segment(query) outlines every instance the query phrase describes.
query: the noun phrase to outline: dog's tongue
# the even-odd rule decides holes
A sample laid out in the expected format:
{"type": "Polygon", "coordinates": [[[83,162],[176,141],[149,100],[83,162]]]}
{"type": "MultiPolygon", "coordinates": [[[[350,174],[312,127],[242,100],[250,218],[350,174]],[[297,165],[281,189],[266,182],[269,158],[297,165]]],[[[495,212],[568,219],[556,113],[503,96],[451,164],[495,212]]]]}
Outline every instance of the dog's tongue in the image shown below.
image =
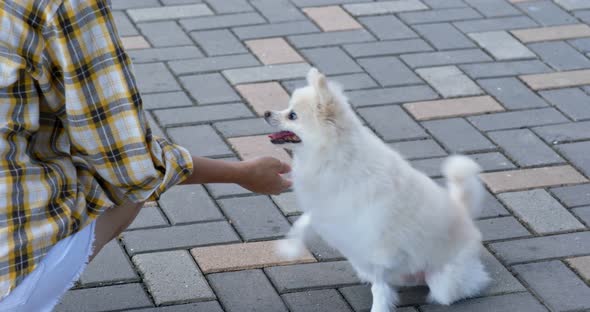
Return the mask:
{"type": "Polygon", "coordinates": [[[297,143],[301,142],[301,141],[297,135],[290,131],[282,131],[280,132],[274,133],[269,135],[268,137],[270,138],[271,143],[275,144],[292,143],[297,143]]]}

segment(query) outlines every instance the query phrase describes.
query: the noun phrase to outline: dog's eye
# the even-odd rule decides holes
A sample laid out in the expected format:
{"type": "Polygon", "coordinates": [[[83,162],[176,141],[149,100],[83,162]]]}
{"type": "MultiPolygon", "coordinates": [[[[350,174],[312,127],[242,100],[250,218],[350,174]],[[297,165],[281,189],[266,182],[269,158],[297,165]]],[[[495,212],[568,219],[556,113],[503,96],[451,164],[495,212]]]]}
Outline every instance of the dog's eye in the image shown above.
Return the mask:
{"type": "Polygon", "coordinates": [[[296,120],[297,118],[297,114],[295,112],[291,111],[288,116],[288,119],[291,120],[296,120]]]}

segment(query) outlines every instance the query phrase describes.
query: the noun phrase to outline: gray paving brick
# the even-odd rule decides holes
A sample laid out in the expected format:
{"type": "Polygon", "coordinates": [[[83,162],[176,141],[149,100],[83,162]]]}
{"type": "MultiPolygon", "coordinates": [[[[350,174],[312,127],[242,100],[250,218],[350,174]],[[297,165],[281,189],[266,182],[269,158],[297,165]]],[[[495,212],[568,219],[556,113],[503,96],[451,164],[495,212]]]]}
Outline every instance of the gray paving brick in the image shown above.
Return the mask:
{"type": "Polygon", "coordinates": [[[576,48],[581,52],[586,53],[590,52],[590,38],[584,38],[580,39],[568,40],[567,42],[576,48]]]}
{"type": "Polygon", "coordinates": [[[550,262],[533,263],[514,266],[514,269],[518,274],[544,302],[553,311],[564,311],[581,310],[590,308],[590,288],[560,261],[548,261],[550,262]]]}
{"type": "Polygon", "coordinates": [[[438,0],[421,0],[431,8],[435,9],[454,8],[461,7],[465,7],[468,5],[462,0],[442,0],[444,1],[438,0]]]}
{"type": "Polygon", "coordinates": [[[493,243],[489,245],[492,251],[504,261],[510,264],[557,258],[564,258],[586,254],[590,253],[590,232],[580,232],[576,233],[547,236],[493,243]]]}
{"type": "Polygon", "coordinates": [[[455,66],[445,66],[441,67],[422,68],[415,70],[417,74],[426,81],[444,97],[452,97],[483,94],[483,91],[468,77],[464,74],[455,66]]]}
{"type": "Polygon", "coordinates": [[[565,162],[564,160],[541,140],[528,129],[517,129],[515,130],[508,130],[488,133],[488,137],[502,148],[506,154],[520,166],[522,167],[553,164],[565,162]]]}
{"type": "Polygon", "coordinates": [[[417,25],[413,27],[419,34],[436,48],[439,50],[444,50],[466,48],[472,48],[477,46],[473,42],[449,23],[436,23],[432,24],[417,25]]]}
{"type": "Polygon", "coordinates": [[[302,49],[300,51],[312,65],[316,67],[323,73],[327,75],[342,74],[362,72],[361,67],[339,47],[330,47],[327,48],[302,49]]]}
{"type": "Polygon", "coordinates": [[[521,82],[516,78],[495,78],[493,79],[488,79],[478,80],[477,83],[486,90],[488,94],[493,95],[497,100],[501,102],[504,107],[508,109],[521,109],[526,108],[545,107],[549,105],[541,98],[529,89],[521,82]]]}
{"type": "Polygon", "coordinates": [[[296,6],[301,7],[305,7],[314,6],[340,4],[353,3],[370,2],[373,0],[291,0],[296,6]]]}
{"type": "Polygon", "coordinates": [[[245,241],[275,238],[283,236],[288,232],[290,225],[268,196],[251,196],[247,197],[242,197],[217,200],[225,214],[245,241]]]}
{"type": "Polygon", "coordinates": [[[344,258],[339,251],[329,245],[318,235],[312,235],[308,242],[307,241],[306,246],[310,252],[315,256],[318,261],[327,261],[344,260],[344,258]]]}
{"type": "Polygon", "coordinates": [[[227,312],[275,312],[288,311],[281,299],[269,281],[261,270],[248,270],[244,271],[212,274],[207,277],[218,297],[227,312]]]}
{"type": "Polygon", "coordinates": [[[222,29],[220,30],[208,30],[191,32],[190,35],[194,39],[201,49],[203,49],[207,55],[212,56],[245,53],[249,51],[245,47],[229,30],[222,29]]]}
{"type": "Polygon", "coordinates": [[[480,129],[485,131],[506,129],[528,127],[546,124],[567,122],[567,119],[563,115],[553,108],[542,108],[538,109],[535,109],[510,112],[497,113],[485,115],[469,117],[470,122],[480,129]]]}
{"type": "Polygon", "coordinates": [[[251,0],[250,3],[268,20],[272,23],[284,22],[300,20],[305,20],[306,18],[296,7],[287,0],[251,0]]]}
{"type": "Polygon", "coordinates": [[[377,58],[359,59],[359,64],[378,82],[384,87],[412,84],[424,83],[419,77],[396,57],[379,57],[377,58]]]}
{"type": "Polygon", "coordinates": [[[388,106],[383,106],[359,109],[358,112],[377,133],[380,136],[386,141],[408,139],[424,138],[428,136],[425,131],[399,106],[395,105],[390,105],[388,106]]]}
{"type": "Polygon", "coordinates": [[[200,16],[213,15],[213,13],[206,4],[199,3],[192,4],[177,6],[153,7],[130,9],[127,11],[132,20],[137,23],[140,22],[150,21],[167,20],[200,16]]]}
{"type": "Polygon", "coordinates": [[[521,15],[521,12],[520,12],[506,1],[504,0],[488,1],[490,0],[465,0],[465,2],[487,17],[495,17],[517,15],[521,15]]]}
{"type": "Polygon", "coordinates": [[[233,156],[233,152],[212,128],[207,125],[199,125],[197,126],[191,126],[167,129],[167,131],[173,141],[178,144],[186,148],[194,156],[212,157],[233,156]]]}
{"type": "Polygon", "coordinates": [[[525,58],[534,58],[537,56],[520,42],[505,31],[494,31],[490,32],[472,33],[468,35],[498,60],[522,59],[525,58]]]}
{"type": "Polygon", "coordinates": [[[127,284],[94,288],[80,289],[68,291],[62,298],[59,303],[55,308],[55,312],[77,312],[79,311],[92,312],[138,308],[153,306],[145,293],[141,285],[137,283],[127,284]]]}
{"type": "Polygon", "coordinates": [[[481,296],[487,296],[514,292],[527,291],[518,280],[487,250],[484,247],[481,256],[482,262],[487,272],[489,273],[491,280],[490,284],[482,291],[481,296]]]}
{"type": "Polygon", "coordinates": [[[452,8],[450,9],[445,9],[414,12],[400,13],[399,15],[401,19],[407,23],[412,24],[426,23],[445,22],[474,19],[483,17],[476,11],[471,8],[452,8]]]}
{"type": "Polygon", "coordinates": [[[539,92],[548,101],[555,106],[562,112],[570,118],[575,121],[587,119],[590,119],[590,101],[590,96],[578,88],[567,88],[565,89],[551,90],[539,92]]]}
{"type": "Polygon", "coordinates": [[[477,226],[482,233],[484,241],[490,241],[513,238],[531,236],[527,229],[518,222],[515,218],[511,217],[500,217],[498,218],[492,218],[488,219],[480,220],[476,222],[477,226]]]}
{"type": "Polygon", "coordinates": [[[247,0],[205,0],[213,10],[219,14],[232,13],[241,12],[254,11],[253,7],[249,4],[247,0]]]}
{"type": "Polygon", "coordinates": [[[559,4],[566,9],[569,10],[586,9],[590,9],[590,4],[583,0],[555,0],[555,2],[559,4]]]}
{"type": "Polygon", "coordinates": [[[170,68],[176,75],[224,70],[225,69],[255,66],[260,64],[255,57],[250,54],[245,54],[241,55],[237,55],[214,57],[190,60],[175,61],[169,62],[170,68]]]}
{"type": "Polygon", "coordinates": [[[528,74],[547,73],[552,71],[550,68],[540,61],[536,60],[527,60],[523,61],[495,62],[491,63],[469,64],[459,66],[463,71],[473,79],[498,77],[505,76],[512,76],[528,74]]]}
{"type": "Polygon", "coordinates": [[[287,64],[268,66],[253,67],[237,69],[229,69],[222,72],[225,77],[234,85],[246,83],[269,81],[287,79],[300,78],[305,77],[310,68],[309,64],[303,63],[293,63],[291,64],[287,64]]]}
{"type": "Polygon", "coordinates": [[[437,140],[450,151],[458,153],[495,149],[495,145],[486,138],[473,127],[463,119],[457,118],[453,118],[451,119],[447,119],[428,121],[422,123],[437,140]]]}
{"type": "Polygon", "coordinates": [[[353,57],[380,56],[381,55],[390,55],[406,53],[432,51],[433,49],[428,43],[421,39],[409,39],[407,40],[385,41],[366,43],[350,44],[344,45],[345,50],[353,57]]]}
{"type": "Polygon", "coordinates": [[[313,34],[308,34],[289,36],[288,39],[295,47],[300,48],[318,47],[323,46],[337,45],[351,43],[374,41],[375,39],[367,30],[352,30],[350,31],[328,32],[313,34]]]}
{"type": "Polygon", "coordinates": [[[154,48],[149,49],[129,50],[128,53],[134,63],[150,63],[157,62],[178,60],[195,58],[199,58],[204,57],[202,53],[197,47],[193,46],[182,46],[180,47],[154,48]]]}
{"type": "Polygon", "coordinates": [[[150,112],[148,110],[145,115],[148,124],[151,130],[153,136],[164,138],[166,138],[167,137],[163,131],[157,123],[150,112]]]}
{"type": "Polygon", "coordinates": [[[142,228],[154,227],[163,226],[167,226],[168,224],[166,220],[163,216],[158,207],[143,207],[137,216],[131,224],[126,230],[132,230],[142,228]]]}
{"type": "MultiPolygon", "coordinates": [[[[372,301],[372,296],[370,286],[364,285],[359,285],[355,286],[352,286],[340,288],[339,290],[350,305],[357,312],[369,312],[371,307],[372,301]]],[[[408,303],[408,301],[417,301],[411,299],[417,299],[411,297],[417,297],[411,292],[416,288],[410,288],[406,290],[398,290],[398,294],[400,301],[398,305],[404,305],[408,303]]],[[[416,312],[417,310],[412,307],[406,307],[402,308],[396,308],[395,312],[416,312]]]]}
{"type": "MultiPolygon", "coordinates": [[[[341,85],[344,90],[352,90],[372,88],[379,86],[369,75],[362,73],[353,73],[355,74],[333,75],[327,77],[331,80],[341,85]]],[[[298,79],[282,82],[284,88],[290,93],[297,89],[308,85],[306,79],[298,79]]]]}
{"type": "Polygon", "coordinates": [[[200,0],[161,0],[161,1],[164,6],[175,5],[185,4],[196,3],[201,3],[204,1],[200,0]]]}
{"type": "Polygon", "coordinates": [[[568,160],[583,173],[587,176],[590,176],[590,154],[588,153],[590,150],[590,142],[579,142],[577,143],[573,143],[560,145],[557,147],[564,157],[568,160]]]}
{"type": "Polygon", "coordinates": [[[482,209],[479,217],[482,218],[493,217],[506,216],[510,214],[494,196],[485,189],[483,196],[482,203],[482,209]]]}
{"type": "Polygon", "coordinates": [[[152,63],[150,64],[138,64],[134,65],[134,72],[137,84],[142,94],[145,93],[150,93],[172,91],[180,90],[180,87],[165,65],[161,63],[152,63]]]}
{"type": "Polygon", "coordinates": [[[590,21],[590,10],[584,10],[582,11],[578,11],[574,12],[574,15],[582,21],[586,23],[589,23],[590,21]]]}
{"type": "MultiPolygon", "coordinates": [[[[472,158],[481,166],[484,171],[493,171],[511,169],[516,167],[504,156],[501,153],[495,152],[490,153],[481,153],[468,155],[472,158]]],[[[446,157],[440,157],[438,158],[434,158],[415,160],[411,161],[412,165],[417,169],[432,177],[442,177],[441,168],[442,164],[446,157]]]]}
{"type": "Polygon", "coordinates": [[[570,230],[575,230],[583,228],[583,225],[574,217],[556,200],[548,193],[540,189],[527,191],[506,193],[498,195],[498,198],[504,202],[508,207],[511,210],[533,230],[538,233],[545,234],[570,230]]]}
{"type": "Polygon", "coordinates": [[[157,305],[165,304],[183,301],[208,300],[212,300],[216,298],[210,287],[188,251],[184,250],[178,250],[174,251],[170,251],[137,255],[133,256],[133,261],[143,276],[143,280],[157,305]]]}
{"type": "Polygon", "coordinates": [[[237,101],[241,100],[239,96],[223,77],[217,73],[210,74],[205,74],[179,77],[182,84],[197,101],[200,104],[209,104],[225,102],[237,101]]]}
{"type": "Polygon", "coordinates": [[[383,15],[381,16],[374,16],[359,18],[358,20],[367,28],[378,38],[381,40],[393,40],[411,38],[415,38],[419,36],[411,29],[396,17],[393,15],[383,15]]]}
{"type": "Polygon", "coordinates": [[[196,311],[203,312],[223,312],[221,306],[215,301],[206,301],[208,302],[203,302],[188,304],[181,305],[165,306],[157,308],[152,308],[136,310],[132,310],[135,312],[192,312],[196,311]]]}
{"type": "Polygon", "coordinates": [[[590,226],[590,206],[585,206],[583,207],[573,208],[571,211],[577,216],[585,222],[587,226],[590,226]]]}
{"type": "Polygon", "coordinates": [[[285,216],[289,216],[299,214],[301,213],[297,204],[296,197],[294,192],[287,192],[279,195],[275,195],[271,196],[271,197],[274,202],[279,208],[285,216]]]}
{"type": "Polygon", "coordinates": [[[578,185],[568,186],[553,188],[550,190],[562,203],[568,207],[572,207],[586,205],[590,205],[590,184],[582,184],[578,185]]]}
{"type": "Polygon", "coordinates": [[[248,118],[250,119],[245,119],[226,121],[217,122],[212,125],[226,138],[244,136],[267,134],[271,133],[275,131],[272,127],[261,118],[254,118],[256,119],[248,118]]]}
{"type": "Polygon", "coordinates": [[[576,122],[557,125],[544,126],[533,128],[533,131],[539,135],[543,139],[547,142],[551,144],[555,144],[569,141],[586,139],[590,138],[590,121],[588,122],[576,122]]]}
{"type": "Polygon", "coordinates": [[[340,311],[344,312],[348,311],[352,311],[339,293],[333,289],[328,289],[324,290],[317,290],[304,292],[285,294],[282,296],[291,312],[317,312],[340,311]]]}
{"type": "Polygon", "coordinates": [[[87,266],[80,278],[80,282],[84,285],[93,285],[105,283],[137,281],[139,279],[132,267],[131,264],[123,250],[116,240],[113,240],[104,246],[98,254],[87,266]]]}
{"type": "Polygon", "coordinates": [[[181,20],[180,23],[184,29],[188,31],[212,29],[220,28],[241,26],[263,24],[267,21],[259,14],[255,12],[243,13],[222,15],[202,17],[181,20]]]}
{"type": "Polygon", "coordinates": [[[557,42],[546,42],[529,44],[528,46],[546,63],[558,70],[570,70],[590,67],[590,60],[576,50],[565,42],[555,41],[557,42]]]}
{"type": "Polygon", "coordinates": [[[112,13],[117,29],[119,36],[134,36],[139,34],[137,30],[125,13],[120,11],[113,11],[112,13]]]}
{"type": "Polygon", "coordinates": [[[191,45],[192,42],[188,36],[175,21],[161,21],[163,22],[141,23],[137,25],[139,29],[151,44],[156,47],[161,47],[185,45],[191,45]]]}
{"type": "Polygon", "coordinates": [[[401,154],[407,159],[413,159],[435,157],[445,156],[447,154],[438,143],[430,139],[420,140],[399,142],[390,144],[390,146],[396,150],[401,154]]]}
{"type": "Polygon", "coordinates": [[[525,2],[516,4],[520,9],[533,19],[540,24],[544,26],[551,26],[567,24],[573,24],[578,23],[576,19],[551,1],[535,1],[530,3],[525,2]]]}
{"type": "Polygon", "coordinates": [[[465,33],[484,32],[491,31],[508,30],[524,28],[532,28],[538,26],[537,23],[528,17],[522,16],[518,16],[516,17],[506,17],[492,18],[468,21],[464,21],[454,22],[455,26],[465,33]]]}
{"type": "Polygon", "coordinates": [[[142,95],[143,105],[144,109],[155,109],[172,107],[176,107],[191,106],[192,102],[184,92],[170,92],[166,93],[158,93],[152,94],[142,95]]]}
{"type": "Polygon", "coordinates": [[[479,49],[466,49],[464,50],[420,53],[401,55],[402,60],[412,68],[454,64],[459,64],[474,63],[488,61],[493,61],[489,56],[479,49]]]}
{"type": "Polygon", "coordinates": [[[409,11],[411,11],[427,9],[428,7],[424,5],[421,1],[417,0],[404,0],[400,1],[382,1],[379,3],[372,3],[348,4],[343,7],[353,15],[357,16],[364,15],[376,15],[409,11]]]}
{"type": "Polygon", "coordinates": [[[265,268],[267,275],[280,293],[299,291],[313,288],[347,286],[347,285],[360,283],[350,264],[344,261],[338,261],[336,262],[329,262],[284,266],[265,268]]]}
{"type": "Polygon", "coordinates": [[[177,224],[203,221],[224,220],[223,216],[205,190],[203,186],[199,185],[180,185],[172,188],[162,195],[159,201],[160,206],[172,224],[177,224]]]}
{"type": "Polygon", "coordinates": [[[156,0],[111,0],[111,6],[112,10],[124,10],[132,8],[149,7],[157,7],[162,5],[156,0]]]}
{"type": "Polygon", "coordinates": [[[193,247],[224,243],[229,243],[240,242],[239,238],[230,225],[226,222],[211,222],[207,223],[203,223],[187,225],[179,225],[171,227],[151,229],[145,229],[126,232],[123,235],[123,241],[128,252],[132,254],[162,250],[177,249],[183,249],[193,247]]]}
{"type": "Polygon", "coordinates": [[[411,102],[436,99],[439,96],[429,87],[425,85],[423,86],[419,86],[397,87],[354,91],[348,92],[348,97],[354,106],[362,106],[411,102]]]}
{"type": "Polygon", "coordinates": [[[510,294],[498,296],[479,298],[466,300],[449,306],[430,305],[421,307],[421,311],[426,312],[470,312],[474,311],[483,312],[511,312],[515,311],[524,312],[544,312],[548,311],[545,307],[538,302],[533,296],[528,293],[517,293],[513,294],[510,294]]]}
{"type": "Polygon", "coordinates": [[[231,103],[227,104],[207,105],[195,107],[185,107],[159,110],[155,110],[154,113],[160,122],[161,125],[165,127],[186,124],[193,124],[232,119],[248,117],[254,117],[253,113],[249,110],[247,106],[242,103],[231,103]]]}
{"type": "Polygon", "coordinates": [[[231,30],[242,40],[275,37],[319,32],[319,28],[309,21],[298,21],[294,22],[275,24],[257,25],[236,27],[231,30]]]}

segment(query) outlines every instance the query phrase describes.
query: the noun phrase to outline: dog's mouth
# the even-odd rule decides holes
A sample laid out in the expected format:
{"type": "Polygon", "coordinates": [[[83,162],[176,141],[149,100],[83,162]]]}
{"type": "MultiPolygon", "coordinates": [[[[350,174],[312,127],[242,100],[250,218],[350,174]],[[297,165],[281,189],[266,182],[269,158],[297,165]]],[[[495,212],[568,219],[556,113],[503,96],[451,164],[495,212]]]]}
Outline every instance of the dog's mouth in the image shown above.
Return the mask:
{"type": "Polygon", "coordinates": [[[290,131],[281,131],[269,135],[270,140],[272,144],[276,144],[295,143],[300,143],[301,139],[294,133],[290,131]]]}

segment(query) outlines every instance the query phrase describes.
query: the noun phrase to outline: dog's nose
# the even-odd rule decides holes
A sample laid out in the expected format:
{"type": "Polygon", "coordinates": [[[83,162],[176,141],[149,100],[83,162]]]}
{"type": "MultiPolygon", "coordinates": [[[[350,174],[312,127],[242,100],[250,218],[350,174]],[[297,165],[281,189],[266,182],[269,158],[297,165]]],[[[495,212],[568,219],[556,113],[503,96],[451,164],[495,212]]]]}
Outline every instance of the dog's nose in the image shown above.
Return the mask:
{"type": "Polygon", "coordinates": [[[264,114],[265,119],[266,118],[270,118],[272,113],[270,111],[266,111],[264,114]]]}

